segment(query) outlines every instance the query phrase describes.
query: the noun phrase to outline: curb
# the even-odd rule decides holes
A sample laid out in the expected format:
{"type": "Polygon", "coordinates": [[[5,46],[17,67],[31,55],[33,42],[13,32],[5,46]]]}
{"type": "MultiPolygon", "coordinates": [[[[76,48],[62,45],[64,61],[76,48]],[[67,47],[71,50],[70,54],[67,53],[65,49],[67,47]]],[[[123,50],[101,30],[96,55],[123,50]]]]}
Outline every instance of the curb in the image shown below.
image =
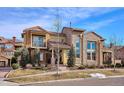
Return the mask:
{"type": "Polygon", "coordinates": [[[120,75],[116,76],[109,76],[106,78],[113,78],[124,77],[124,75],[120,75]]]}
{"type": "Polygon", "coordinates": [[[28,85],[33,84],[41,84],[45,83],[58,82],[63,81],[61,82],[66,81],[73,81],[82,80],[91,79],[95,79],[93,78],[77,78],[73,79],[65,79],[55,80],[45,81],[37,82],[33,82],[20,84],[18,85],[20,86],[28,85]]]}
{"type": "Polygon", "coordinates": [[[105,78],[96,78],[92,77],[86,78],[79,78],[71,79],[67,79],[55,80],[45,81],[37,82],[33,82],[27,83],[19,84],[19,86],[23,86],[28,85],[30,86],[30,84],[41,84],[45,83],[58,82],[71,81],[85,80],[89,80],[102,79],[113,78],[124,77],[124,75],[119,75],[121,76],[108,76],[105,78]]]}

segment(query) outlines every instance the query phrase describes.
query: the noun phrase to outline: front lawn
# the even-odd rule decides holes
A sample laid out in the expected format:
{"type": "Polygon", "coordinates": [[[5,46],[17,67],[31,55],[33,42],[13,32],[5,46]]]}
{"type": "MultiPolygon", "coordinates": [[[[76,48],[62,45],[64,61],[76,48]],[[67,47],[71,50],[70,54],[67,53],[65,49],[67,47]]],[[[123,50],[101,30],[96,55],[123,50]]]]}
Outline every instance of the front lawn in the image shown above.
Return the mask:
{"type": "Polygon", "coordinates": [[[93,73],[100,73],[104,74],[108,76],[123,75],[124,75],[124,70],[122,69],[114,71],[112,70],[98,69],[94,69],[90,70],[85,70],[75,71],[62,73],[58,76],[55,74],[45,75],[41,75],[28,77],[12,78],[7,80],[9,81],[23,84],[24,83],[36,82],[45,81],[55,80],[66,79],[82,78],[84,78],[90,77],[90,74],[93,73]]]}
{"type": "Polygon", "coordinates": [[[30,75],[43,73],[44,71],[39,69],[35,70],[37,69],[16,69],[18,70],[11,71],[8,76],[7,78],[19,77],[20,76],[30,75]]]}
{"type": "Polygon", "coordinates": [[[81,78],[85,78],[90,77],[87,73],[79,72],[68,72],[66,73],[61,73],[58,77],[56,74],[48,75],[41,75],[29,77],[27,77],[15,78],[7,80],[8,81],[14,82],[17,83],[23,83],[21,84],[26,83],[33,82],[46,81],[54,80],[67,79],[81,78]]]}

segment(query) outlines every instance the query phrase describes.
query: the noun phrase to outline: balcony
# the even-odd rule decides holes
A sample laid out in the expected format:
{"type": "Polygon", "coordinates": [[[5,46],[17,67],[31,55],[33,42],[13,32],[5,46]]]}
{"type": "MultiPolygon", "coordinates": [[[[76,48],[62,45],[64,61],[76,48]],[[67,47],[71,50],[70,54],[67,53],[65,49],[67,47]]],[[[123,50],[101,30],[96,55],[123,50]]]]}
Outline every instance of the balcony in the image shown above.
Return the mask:
{"type": "Polygon", "coordinates": [[[35,48],[46,48],[46,40],[45,36],[32,36],[32,47],[35,48]]]}

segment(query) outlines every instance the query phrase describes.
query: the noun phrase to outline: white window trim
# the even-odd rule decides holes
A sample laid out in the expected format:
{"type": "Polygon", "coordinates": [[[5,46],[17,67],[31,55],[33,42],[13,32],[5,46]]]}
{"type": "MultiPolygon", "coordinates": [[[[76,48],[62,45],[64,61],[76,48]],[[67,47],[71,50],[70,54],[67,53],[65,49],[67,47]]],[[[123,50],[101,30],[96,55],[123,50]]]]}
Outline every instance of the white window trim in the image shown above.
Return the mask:
{"type": "MultiPolygon", "coordinates": [[[[90,49],[87,48],[87,52],[91,53],[90,54],[90,58],[91,58],[90,60],[92,61],[96,61],[92,59],[92,55],[93,52],[96,52],[96,49],[92,49],[92,42],[96,42],[97,41],[87,41],[87,45],[88,43],[89,42],[90,42],[90,49]]],[[[86,59],[88,60],[90,59],[86,59]]]]}
{"type": "MultiPolygon", "coordinates": [[[[36,34],[31,34],[31,48],[38,48],[47,49],[47,43],[46,39],[45,38],[46,46],[46,47],[37,47],[33,46],[33,35],[34,35],[36,34]]],[[[47,38],[47,35],[44,36],[47,38]]],[[[37,37],[37,34],[36,35],[37,37]]]]}

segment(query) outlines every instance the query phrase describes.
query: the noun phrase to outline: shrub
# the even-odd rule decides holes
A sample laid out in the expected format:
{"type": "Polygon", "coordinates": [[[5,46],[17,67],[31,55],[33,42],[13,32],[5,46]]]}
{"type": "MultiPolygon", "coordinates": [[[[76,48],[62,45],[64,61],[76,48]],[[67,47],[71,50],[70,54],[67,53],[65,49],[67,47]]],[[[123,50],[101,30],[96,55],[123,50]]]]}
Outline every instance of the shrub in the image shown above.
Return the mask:
{"type": "Polygon", "coordinates": [[[111,64],[110,67],[113,68],[114,68],[114,64],[111,64]]]}
{"type": "Polygon", "coordinates": [[[123,68],[124,66],[124,60],[123,58],[121,62],[122,66],[123,68]]]}
{"type": "Polygon", "coordinates": [[[121,67],[123,66],[119,63],[116,63],[116,67],[120,68],[121,67]]]}
{"type": "Polygon", "coordinates": [[[103,66],[99,66],[100,69],[106,68],[103,66]]]}
{"type": "Polygon", "coordinates": [[[95,65],[91,65],[87,67],[90,69],[93,69],[97,67],[95,65]]]}
{"type": "Polygon", "coordinates": [[[112,61],[110,60],[106,61],[104,61],[103,64],[107,67],[111,67],[112,61]]]}
{"type": "Polygon", "coordinates": [[[17,63],[17,58],[16,57],[12,57],[11,62],[11,64],[17,63]]]}
{"type": "Polygon", "coordinates": [[[69,52],[67,65],[69,66],[67,67],[73,67],[75,64],[75,51],[73,47],[72,47],[69,52]]]}
{"type": "Polygon", "coordinates": [[[124,67],[124,64],[122,64],[122,67],[124,67]]]}
{"type": "Polygon", "coordinates": [[[32,67],[32,69],[39,70],[48,70],[48,68],[46,67],[32,67]]]}
{"type": "Polygon", "coordinates": [[[26,67],[26,63],[27,65],[30,61],[29,52],[27,48],[23,48],[21,54],[21,64],[20,64],[24,69],[26,67]]]}
{"type": "Polygon", "coordinates": [[[74,67],[69,67],[69,70],[77,70],[79,68],[76,66],[72,66],[74,67]]]}
{"type": "Polygon", "coordinates": [[[85,69],[85,66],[83,65],[81,65],[77,68],[80,69],[85,69]]]}
{"type": "Polygon", "coordinates": [[[18,63],[14,63],[13,62],[12,67],[14,70],[19,68],[19,64],[18,63]]]}
{"type": "Polygon", "coordinates": [[[40,66],[40,50],[39,49],[35,49],[34,52],[34,63],[33,61],[34,65],[39,66],[40,66]]]}

